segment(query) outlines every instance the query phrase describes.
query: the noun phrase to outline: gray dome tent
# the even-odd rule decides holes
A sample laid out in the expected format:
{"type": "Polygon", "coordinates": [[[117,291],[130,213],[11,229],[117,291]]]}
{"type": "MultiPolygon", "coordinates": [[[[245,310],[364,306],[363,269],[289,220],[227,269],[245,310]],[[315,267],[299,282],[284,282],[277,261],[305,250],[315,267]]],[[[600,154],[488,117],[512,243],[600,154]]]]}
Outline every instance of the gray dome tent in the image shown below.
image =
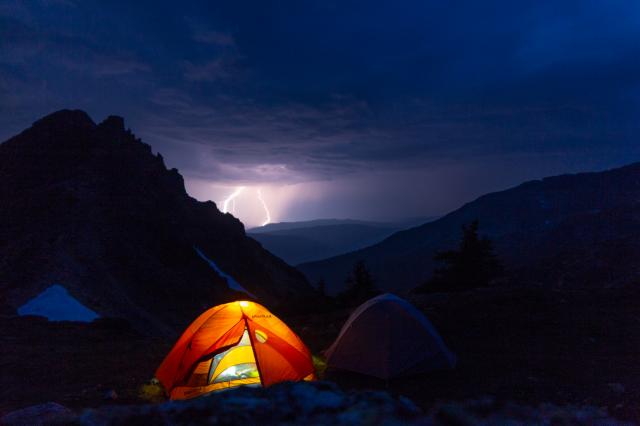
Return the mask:
{"type": "Polygon", "coordinates": [[[342,328],[338,337],[326,352],[328,368],[346,370],[385,379],[443,369],[454,368],[456,361],[455,355],[449,351],[432,324],[421,312],[407,301],[392,294],[383,294],[367,301],[358,307],[351,315],[342,328]]]}

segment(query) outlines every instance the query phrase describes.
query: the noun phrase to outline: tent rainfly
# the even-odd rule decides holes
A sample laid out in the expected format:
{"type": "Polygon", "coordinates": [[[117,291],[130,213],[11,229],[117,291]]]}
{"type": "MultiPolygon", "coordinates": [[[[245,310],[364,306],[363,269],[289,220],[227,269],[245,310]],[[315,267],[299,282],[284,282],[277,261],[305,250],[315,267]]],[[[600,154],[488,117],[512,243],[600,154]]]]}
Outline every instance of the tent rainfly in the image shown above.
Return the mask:
{"type": "Polygon", "coordinates": [[[239,301],[216,306],[203,313],[188,327],[164,360],[156,372],[156,376],[165,388],[171,399],[187,399],[215,391],[243,385],[267,386],[284,381],[314,380],[315,372],[310,352],[298,336],[283,322],[261,305],[248,301],[239,301]]]}
{"type": "Polygon", "coordinates": [[[455,367],[456,356],[448,350],[435,328],[421,312],[407,301],[391,294],[383,294],[367,301],[358,307],[347,320],[334,343],[325,352],[328,368],[351,371],[384,379],[423,373],[430,371],[455,367]]]}

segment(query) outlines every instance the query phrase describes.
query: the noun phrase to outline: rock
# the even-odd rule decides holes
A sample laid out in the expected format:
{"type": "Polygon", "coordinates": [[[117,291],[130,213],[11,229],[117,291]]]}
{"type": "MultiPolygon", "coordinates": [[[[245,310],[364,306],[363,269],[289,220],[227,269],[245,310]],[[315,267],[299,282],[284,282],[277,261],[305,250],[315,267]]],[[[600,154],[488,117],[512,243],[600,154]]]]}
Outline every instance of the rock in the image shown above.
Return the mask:
{"type": "MultiPolygon", "coordinates": [[[[514,425],[630,425],[611,418],[605,409],[587,405],[582,406],[545,404],[529,406],[507,401],[498,401],[490,396],[461,402],[443,402],[435,405],[430,413],[425,414],[407,397],[396,397],[384,391],[344,391],[332,382],[287,382],[264,388],[242,387],[191,400],[128,406],[110,405],[84,411],[79,417],[67,416],[66,422],[86,426],[132,424],[182,425],[203,424],[241,425],[258,424],[265,426],[276,425],[326,425],[331,426],[354,425],[397,425],[420,426],[481,425],[489,426],[514,425]]],[[[36,419],[36,425],[39,418],[31,416],[26,419],[36,419]]]]}
{"type": "Polygon", "coordinates": [[[619,383],[615,382],[617,383],[608,383],[607,385],[614,393],[619,394],[623,394],[625,391],[625,387],[623,384],[619,383]]]}
{"type": "Polygon", "coordinates": [[[565,406],[559,406],[547,403],[536,406],[529,406],[517,404],[513,402],[499,402],[489,399],[442,403],[436,406],[430,416],[422,424],[449,425],[476,425],[480,424],[488,426],[511,425],[590,425],[629,426],[629,423],[619,421],[609,416],[605,408],[586,405],[580,406],[569,405],[565,406]],[[434,419],[436,423],[428,423],[434,419]]]}
{"type": "Polygon", "coordinates": [[[192,400],[133,406],[111,406],[88,410],[79,417],[78,422],[85,425],[106,424],[135,424],[139,423],[154,424],[254,424],[258,422],[262,425],[299,424],[330,425],[334,426],[360,424],[409,424],[417,420],[422,413],[408,398],[396,398],[385,392],[356,391],[345,392],[331,382],[288,382],[265,388],[243,387],[192,400]]]}
{"type": "Polygon", "coordinates": [[[467,426],[471,426],[478,423],[478,418],[469,413],[467,409],[463,406],[458,404],[447,404],[440,407],[436,414],[436,419],[446,425],[467,426]]]}
{"type": "Polygon", "coordinates": [[[118,397],[117,393],[115,390],[111,389],[106,392],[105,393],[103,399],[108,400],[116,400],[118,397]]]}
{"type": "Polygon", "coordinates": [[[8,426],[13,425],[28,425],[32,426],[56,424],[68,424],[74,419],[75,413],[63,405],[53,402],[46,403],[32,406],[10,412],[0,418],[0,424],[8,426]]]}

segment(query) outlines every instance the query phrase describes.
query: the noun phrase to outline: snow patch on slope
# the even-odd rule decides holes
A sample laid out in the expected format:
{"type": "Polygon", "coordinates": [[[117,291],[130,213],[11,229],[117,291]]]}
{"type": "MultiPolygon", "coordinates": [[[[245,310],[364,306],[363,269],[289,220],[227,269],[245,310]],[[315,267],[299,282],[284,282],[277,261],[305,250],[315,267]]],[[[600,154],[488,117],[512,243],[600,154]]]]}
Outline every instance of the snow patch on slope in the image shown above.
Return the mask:
{"type": "Polygon", "coordinates": [[[46,317],[50,321],[69,321],[90,322],[99,317],[98,314],[81,304],[78,300],[71,296],[63,286],[56,284],[49,287],[37,296],[17,309],[19,316],[33,315],[46,317]]]}
{"type": "Polygon", "coordinates": [[[219,275],[225,279],[229,288],[236,291],[243,292],[249,295],[254,298],[257,298],[253,294],[240,285],[234,278],[227,274],[219,268],[215,262],[207,257],[200,249],[194,246],[194,248],[199,257],[206,261],[219,275]]]}

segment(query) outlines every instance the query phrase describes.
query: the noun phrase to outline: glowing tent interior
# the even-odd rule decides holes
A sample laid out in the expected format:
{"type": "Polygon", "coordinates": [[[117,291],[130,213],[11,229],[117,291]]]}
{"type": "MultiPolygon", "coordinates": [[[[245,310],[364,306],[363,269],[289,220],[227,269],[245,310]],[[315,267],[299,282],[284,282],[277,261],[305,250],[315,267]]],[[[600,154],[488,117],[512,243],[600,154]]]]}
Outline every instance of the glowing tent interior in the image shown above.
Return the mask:
{"type": "Polygon", "coordinates": [[[284,381],[313,380],[315,375],[311,354],[299,337],[284,323],[264,307],[254,302],[240,301],[216,306],[201,314],[185,331],[157,370],[156,375],[167,391],[171,399],[187,399],[215,391],[243,385],[267,386],[284,381]]]}

